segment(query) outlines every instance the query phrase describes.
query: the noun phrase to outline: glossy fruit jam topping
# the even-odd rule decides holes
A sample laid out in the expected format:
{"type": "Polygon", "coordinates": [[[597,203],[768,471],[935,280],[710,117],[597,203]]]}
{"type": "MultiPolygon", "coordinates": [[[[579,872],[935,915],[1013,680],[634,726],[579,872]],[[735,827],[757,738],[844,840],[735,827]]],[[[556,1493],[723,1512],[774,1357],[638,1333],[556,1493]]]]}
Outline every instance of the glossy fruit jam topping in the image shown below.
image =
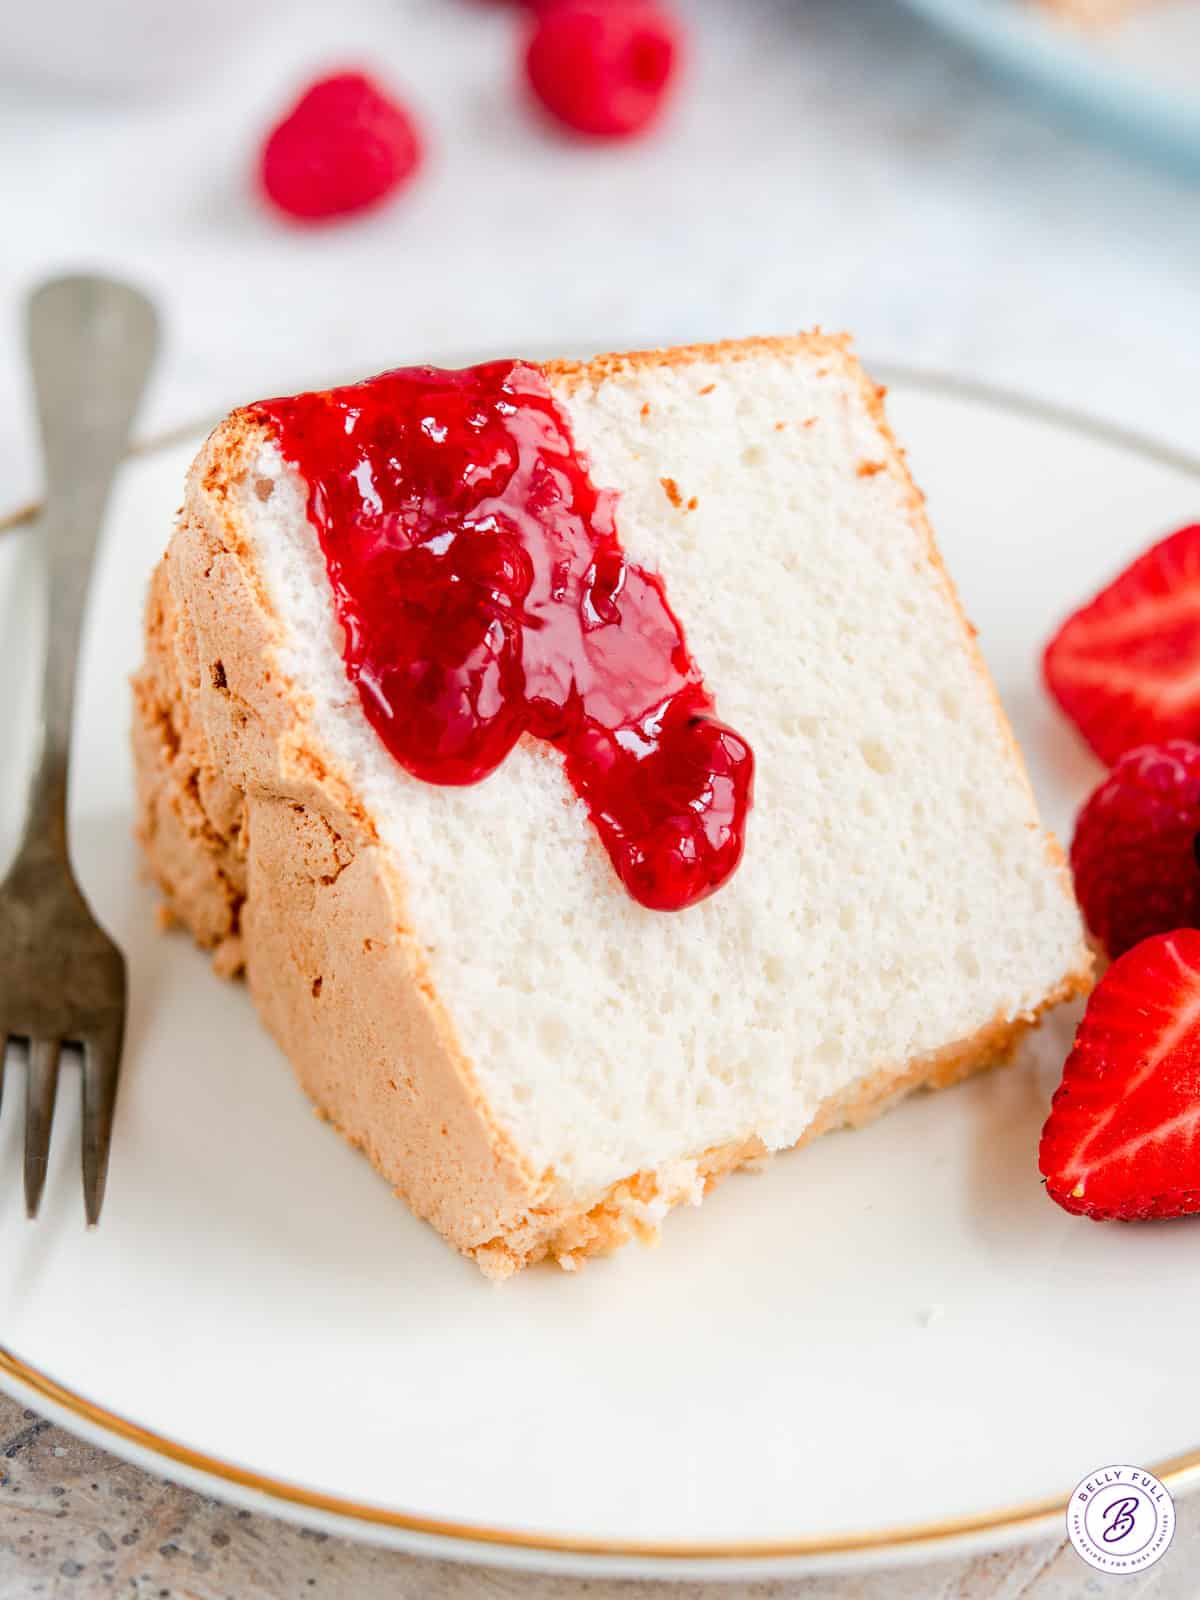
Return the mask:
{"type": "Polygon", "coordinates": [[[320,540],[344,631],[344,661],[371,723],[400,765],[422,780],[445,785],[473,784],[494,772],[523,733],[547,741],[563,753],[567,778],[581,797],[622,882],[637,902],[656,910],[679,910],[704,898],[725,883],[741,859],[753,781],[753,754],[746,740],[719,720],[660,579],[625,557],[615,528],[615,495],[596,488],[542,374],[526,364],[499,362],[460,371],[420,368],[392,371],[360,385],[263,403],[254,410],[277,431],[284,456],[308,481],[308,514],[320,540]]]}

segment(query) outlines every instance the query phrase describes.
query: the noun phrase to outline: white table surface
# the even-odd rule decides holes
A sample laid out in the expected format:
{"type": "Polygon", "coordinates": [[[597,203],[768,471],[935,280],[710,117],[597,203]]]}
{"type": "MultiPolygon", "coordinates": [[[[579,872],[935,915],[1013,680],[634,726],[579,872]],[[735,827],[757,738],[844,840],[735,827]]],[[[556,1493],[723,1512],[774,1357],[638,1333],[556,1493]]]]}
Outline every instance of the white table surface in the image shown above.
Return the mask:
{"type": "MultiPolygon", "coordinates": [[[[108,100],[0,78],[0,512],[34,495],[39,477],[21,353],[20,297],[42,275],[69,267],[103,267],[134,275],[160,298],[169,337],[141,430],[152,433],[263,393],[428,357],[620,347],[821,325],[854,330],[868,355],[967,374],[1082,408],[1186,447],[1200,436],[1200,188],[1126,157],[989,78],[890,0],[677,0],[694,25],[691,81],[668,128],[641,146],[587,149],[558,138],[525,111],[516,84],[512,13],[474,0],[349,0],[291,7],[283,28],[273,7],[253,5],[222,69],[163,99],[108,100]],[[405,92],[426,123],[432,154],[418,188],[379,216],[329,231],[298,232],[263,214],[246,179],[257,137],[296,82],[326,66],[365,60],[405,92]]],[[[357,1548],[223,1509],[108,1459],[0,1401],[0,1600],[34,1593],[200,1596],[570,1594],[573,1584],[470,1572],[357,1548]]],[[[762,1585],[756,1594],[1052,1600],[1094,1594],[1181,1599],[1200,1564],[1200,1503],[1182,1506],[1177,1549],[1141,1579],[1098,1579],[1056,1544],[897,1576],[762,1585]]],[[[593,1585],[590,1594],[641,1595],[638,1585],[593,1585]]]]}
{"type": "Polygon", "coordinates": [[[512,13],[485,0],[296,0],[279,29],[277,0],[259,0],[244,11],[265,20],[234,49],[226,68],[162,102],[98,104],[0,81],[0,506],[30,494],[38,478],[20,358],[19,296],[40,274],[74,264],[133,272],[162,299],[170,342],[143,424],[151,430],[268,391],[451,351],[623,346],[821,325],[854,330],[865,352],[974,374],[1083,406],[1185,444],[1200,434],[1200,188],[1115,152],[990,79],[892,0],[678,0],[694,23],[693,81],[662,137],[633,147],[584,148],[561,139],[525,112],[516,88],[512,13]],[[422,182],[390,210],[348,227],[306,233],[277,224],[251,199],[246,175],[259,135],[292,88],[312,70],[363,59],[405,91],[427,125],[432,151],[422,182]]]}

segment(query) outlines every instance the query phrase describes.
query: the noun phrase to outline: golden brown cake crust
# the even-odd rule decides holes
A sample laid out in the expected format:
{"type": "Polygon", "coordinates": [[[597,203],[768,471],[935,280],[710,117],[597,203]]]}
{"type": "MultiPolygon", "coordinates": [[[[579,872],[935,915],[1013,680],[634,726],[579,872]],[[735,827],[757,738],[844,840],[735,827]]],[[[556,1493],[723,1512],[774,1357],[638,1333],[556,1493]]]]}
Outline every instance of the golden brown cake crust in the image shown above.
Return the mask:
{"type": "MultiPolygon", "coordinates": [[[[180,522],[152,584],[146,619],[146,659],[134,685],[139,837],[170,917],[185,924],[227,974],[244,969],[258,1008],[318,1110],[367,1155],[416,1212],[495,1278],[549,1256],[567,1266],[655,1230],[671,1205],[696,1200],[726,1173],[765,1153],[756,1139],[696,1154],[695,1159],[628,1176],[585,1202],[565,1199],[552,1171],[534,1171],[497,1121],[433,985],[407,913],[405,886],[350,781],[335,766],[312,727],[304,687],[288,681],[275,660],[279,631],[231,490],[245,480],[264,432],[249,413],[235,413],[212,434],[193,466],[180,522]]],[[[855,375],[887,441],[886,469],[901,478],[932,560],[953,594],[924,519],[923,504],[883,418],[880,394],[855,364],[846,339],[817,335],[604,357],[592,363],[551,363],[544,370],[561,387],[604,381],[647,365],[815,353],[855,375]]],[[[915,1087],[941,1087],[1004,1058],[1037,1014],[997,1020],[972,1037],[920,1060],[875,1073],[820,1109],[800,1143],[832,1127],[863,1122],[915,1087]]],[[[1087,988],[1089,964],[1082,950],[1078,962],[1037,1012],[1087,988]]]]}
{"type": "Polygon", "coordinates": [[[852,340],[846,335],[829,335],[818,330],[810,333],[767,337],[757,337],[602,355],[586,360],[557,360],[539,363],[539,368],[558,390],[569,395],[585,385],[595,386],[643,370],[662,367],[679,368],[703,363],[723,365],[764,358],[779,359],[799,355],[851,359],[852,340]]]}
{"type": "MultiPolygon", "coordinates": [[[[549,1257],[571,1271],[589,1256],[608,1254],[636,1237],[648,1243],[656,1240],[661,1214],[681,1203],[696,1203],[725,1177],[740,1168],[761,1163],[771,1154],[756,1138],[704,1151],[695,1161],[696,1175],[677,1173],[676,1166],[636,1174],[615,1184],[592,1206],[556,1215],[553,1233],[541,1227],[513,1232],[471,1252],[487,1275],[500,1278],[549,1257]]],[[[912,1062],[901,1073],[881,1069],[821,1105],[795,1149],[830,1131],[864,1126],[914,1091],[946,1088],[974,1074],[1008,1062],[1024,1034],[1052,1007],[1085,991],[1086,979],[1069,978],[1030,1016],[1011,1021],[994,1020],[969,1039],[912,1062]]]]}
{"type": "Polygon", "coordinates": [[[236,414],[213,433],[192,470],[184,511],[152,587],[147,622],[147,657],[134,685],[139,837],[170,914],[215,952],[221,971],[244,969],[259,1010],[317,1108],[366,1153],[416,1211],[465,1251],[518,1224],[551,1189],[550,1176],[533,1172],[492,1117],[411,934],[401,885],[356,794],[328,759],[308,724],[306,696],[280,673],[275,662],[276,622],[267,605],[228,485],[245,475],[261,437],[252,421],[236,414]],[[219,813],[205,804],[212,794],[223,798],[219,813]]]}

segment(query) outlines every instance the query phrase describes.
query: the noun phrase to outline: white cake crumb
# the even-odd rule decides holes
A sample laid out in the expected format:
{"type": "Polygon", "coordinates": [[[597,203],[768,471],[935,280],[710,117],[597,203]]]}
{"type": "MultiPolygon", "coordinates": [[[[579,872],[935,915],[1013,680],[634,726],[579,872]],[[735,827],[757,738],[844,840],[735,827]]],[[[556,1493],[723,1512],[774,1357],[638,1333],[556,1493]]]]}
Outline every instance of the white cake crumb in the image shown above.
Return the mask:
{"type": "MultiPolygon", "coordinates": [[[[284,632],[278,664],[312,699],[315,730],[360,795],[402,873],[433,986],[451,1018],[492,1112],[534,1170],[555,1172],[557,1201],[594,1197],[622,1178],[756,1136],[769,1150],[794,1145],[821,1106],[862,1081],[1034,1012],[1081,961],[1079,915],[1038,825],[1031,794],[911,495],[852,365],[833,352],[647,365],[614,381],[563,386],[560,396],[596,483],[619,491],[618,526],[629,557],[661,573],[721,716],[749,738],[756,756],[756,791],[742,866],[719,892],[681,914],[649,912],[626,895],[553,750],[526,739],[485,783],[458,789],[425,784],[403,773],[369,725],[339,655],[330,587],[299,476],[266,444],[251,475],[274,486],[264,500],[247,483],[242,511],[284,632]],[[661,490],[667,472],[698,505],[684,515],[661,490]],[[812,417],[820,427],[777,426],[812,417]]],[[[636,1218],[653,1231],[670,1203],[661,1193],[636,1218]]]]}

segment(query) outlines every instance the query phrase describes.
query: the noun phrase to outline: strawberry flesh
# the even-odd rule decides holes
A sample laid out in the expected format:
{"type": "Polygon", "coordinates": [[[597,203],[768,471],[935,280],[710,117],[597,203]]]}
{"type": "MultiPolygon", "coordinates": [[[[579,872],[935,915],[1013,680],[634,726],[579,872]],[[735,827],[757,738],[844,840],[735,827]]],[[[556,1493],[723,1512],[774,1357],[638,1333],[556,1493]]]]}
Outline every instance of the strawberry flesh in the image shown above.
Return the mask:
{"type": "Polygon", "coordinates": [[[1049,1195],[1068,1211],[1098,1219],[1130,1220],[1175,1217],[1200,1211],[1200,930],[1182,930],[1145,940],[1115,961],[1091,996],[1042,1135],[1038,1161],[1049,1195]]]}
{"type": "Polygon", "coordinates": [[[1045,651],[1044,674],[1051,693],[1101,760],[1110,765],[1130,748],[1173,738],[1200,739],[1200,524],[1187,525],[1150,548],[1093,599],[1064,623],[1045,651]]]}

